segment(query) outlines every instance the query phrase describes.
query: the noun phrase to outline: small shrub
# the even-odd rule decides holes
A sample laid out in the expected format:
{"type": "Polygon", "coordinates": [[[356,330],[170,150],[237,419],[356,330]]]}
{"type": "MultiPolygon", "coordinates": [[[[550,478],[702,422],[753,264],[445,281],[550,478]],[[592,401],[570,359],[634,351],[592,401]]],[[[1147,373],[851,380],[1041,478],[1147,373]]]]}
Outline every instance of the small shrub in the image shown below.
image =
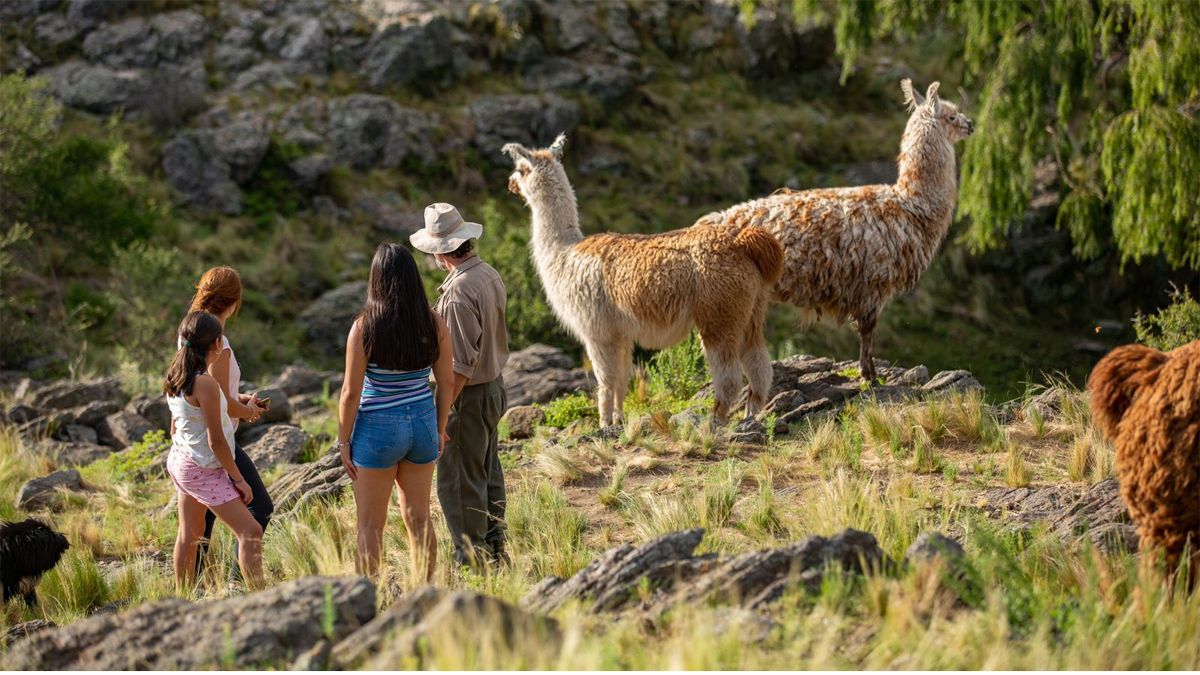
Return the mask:
{"type": "Polygon", "coordinates": [[[1029,485],[1032,478],[1031,473],[1025,461],[1023,448],[1017,443],[1010,443],[1008,449],[1004,466],[1005,482],[1008,487],[1025,487],[1029,485]]]}
{"type": "Polygon", "coordinates": [[[1171,304],[1155,313],[1148,315],[1137,315],[1133,322],[1138,342],[1157,349],[1167,351],[1200,338],[1200,304],[1186,287],[1182,289],[1174,288],[1170,294],[1171,304]]]}
{"type": "Polygon", "coordinates": [[[124,451],[112,454],[104,460],[113,476],[123,480],[134,480],[148,476],[151,472],[151,468],[155,460],[163,456],[169,451],[171,442],[163,430],[155,430],[146,434],[140,441],[124,451]]]}
{"type": "Polygon", "coordinates": [[[623,490],[624,481],[628,472],[628,463],[621,461],[617,463],[608,485],[600,490],[597,495],[601,504],[610,509],[615,508],[619,505],[623,490]]]}
{"type": "Polygon", "coordinates": [[[923,433],[917,435],[913,442],[913,471],[922,474],[931,474],[943,470],[943,461],[937,453],[931,440],[923,433]]]}
{"type": "Polygon", "coordinates": [[[540,406],[545,413],[544,425],[555,428],[564,429],[574,422],[581,420],[598,420],[599,416],[597,407],[591,396],[581,391],[573,394],[553,400],[549,403],[540,406]]]}

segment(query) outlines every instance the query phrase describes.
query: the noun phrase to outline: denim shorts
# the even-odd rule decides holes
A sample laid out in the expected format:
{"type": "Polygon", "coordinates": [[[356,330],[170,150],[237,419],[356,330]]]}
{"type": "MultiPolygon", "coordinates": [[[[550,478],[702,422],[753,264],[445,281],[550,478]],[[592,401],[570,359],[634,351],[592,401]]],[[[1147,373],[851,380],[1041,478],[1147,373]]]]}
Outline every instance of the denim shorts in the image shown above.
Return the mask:
{"type": "Polygon", "coordinates": [[[365,412],[360,410],[356,418],[350,441],[352,462],[356,467],[385,469],[393,467],[402,460],[415,464],[427,464],[438,459],[439,441],[435,404],[432,398],[399,407],[365,412]]]}

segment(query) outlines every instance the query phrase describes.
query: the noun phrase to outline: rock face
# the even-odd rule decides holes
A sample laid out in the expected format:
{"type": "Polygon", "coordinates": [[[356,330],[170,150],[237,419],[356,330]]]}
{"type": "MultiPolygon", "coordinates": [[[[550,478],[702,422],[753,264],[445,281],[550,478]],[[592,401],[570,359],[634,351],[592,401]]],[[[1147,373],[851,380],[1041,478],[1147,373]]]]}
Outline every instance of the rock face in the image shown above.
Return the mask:
{"type": "Polygon", "coordinates": [[[300,314],[297,320],[303,331],[312,350],[320,357],[332,360],[344,356],[345,343],[353,318],[365,302],[366,290],[366,282],[353,282],[331,290],[322,295],[300,314]]]}
{"type": "Polygon", "coordinates": [[[283,475],[270,486],[275,508],[276,517],[289,513],[314,500],[337,498],[352,483],[341,462],[339,453],[335,451],[327,454],[317,461],[298,467],[283,475]]]}
{"type": "Polygon", "coordinates": [[[572,358],[559,349],[539,344],[511,353],[503,373],[509,406],[519,406],[546,402],[568,393],[592,390],[595,385],[594,378],[581,368],[576,367],[572,358]]]}
{"type": "Polygon", "coordinates": [[[21,486],[16,497],[15,504],[17,508],[25,510],[34,510],[51,506],[55,501],[57,494],[60,490],[77,491],[84,489],[80,473],[76,470],[72,470],[57,471],[46,476],[29,480],[21,486]]]}
{"type": "Polygon", "coordinates": [[[856,572],[889,567],[890,563],[870,533],[848,529],[830,538],[811,536],[789,546],[724,558],[715,555],[695,556],[693,551],[703,538],[703,530],[695,529],[666,535],[638,547],[626,545],[611,549],[567,581],[553,577],[542,582],[527,595],[521,604],[536,611],[549,612],[571,599],[589,601],[596,612],[621,610],[636,605],[647,581],[653,595],[641,605],[656,614],[679,604],[712,603],[733,604],[756,610],[775,602],[789,589],[797,587],[817,588],[828,564],[856,572]]]}
{"type": "Polygon", "coordinates": [[[308,439],[308,434],[298,427],[285,424],[270,425],[262,437],[244,448],[248,455],[253,459],[256,466],[260,471],[267,471],[280,464],[299,463],[308,439]]]}
{"type": "Polygon", "coordinates": [[[1120,497],[1119,485],[1114,478],[1107,478],[1082,492],[1074,486],[1029,487],[1021,488],[995,488],[987,490],[980,496],[980,505],[985,511],[1018,529],[1025,530],[1039,522],[1047,524],[1053,533],[1067,541],[1074,542],[1086,537],[1101,551],[1112,552],[1123,550],[1136,551],[1138,547],[1138,534],[1129,514],[1120,497]]]}
{"type": "Polygon", "coordinates": [[[375,617],[375,589],[369,581],[360,577],[340,578],[313,576],[290,582],[251,595],[203,603],[192,603],[179,599],[158,600],[121,613],[93,616],[62,628],[43,630],[14,644],[6,656],[6,665],[12,669],[37,670],[95,669],[99,670],[245,668],[289,661],[326,637],[326,628],[332,628],[331,639],[341,639],[375,617]],[[197,639],[205,634],[213,639],[197,639]]]}

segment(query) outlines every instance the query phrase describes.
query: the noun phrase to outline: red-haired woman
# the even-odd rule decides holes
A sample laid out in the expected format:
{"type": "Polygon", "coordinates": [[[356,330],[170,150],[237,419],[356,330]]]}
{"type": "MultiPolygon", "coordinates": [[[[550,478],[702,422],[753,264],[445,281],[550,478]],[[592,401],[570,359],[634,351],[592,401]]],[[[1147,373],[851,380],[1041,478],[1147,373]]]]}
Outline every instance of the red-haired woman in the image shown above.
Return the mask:
{"type": "MultiPolygon", "coordinates": [[[[247,395],[239,393],[241,370],[229,341],[224,332],[227,320],[237,313],[242,303],[242,284],[239,273],[231,267],[222,266],[212,268],[205,272],[196,286],[196,292],[192,300],[190,312],[202,311],[213,315],[219,320],[222,330],[220,355],[208,366],[208,373],[217,381],[225,395],[228,413],[236,429],[239,421],[256,422],[263,410],[255,395],[247,395]]],[[[239,445],[234,448],[234,461],[249,487],[253,497],[247,508],[265,531],[273,512],[273,504],[253,461],[239,445]]],[[[206,515],[204,535],[197,560],[198,569],[203,564],[216,516],[210,509],[206,515]]],[[[237,554],[235,543],[235,559],[237,554]]]]}

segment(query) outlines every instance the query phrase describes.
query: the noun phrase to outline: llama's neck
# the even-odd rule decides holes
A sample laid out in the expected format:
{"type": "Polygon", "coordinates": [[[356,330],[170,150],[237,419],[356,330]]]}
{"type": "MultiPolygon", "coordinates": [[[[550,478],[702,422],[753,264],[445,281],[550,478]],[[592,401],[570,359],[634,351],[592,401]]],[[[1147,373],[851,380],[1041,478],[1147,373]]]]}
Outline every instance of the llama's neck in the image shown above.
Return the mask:
{"type": "Polygon", "coordinates": [[[957,173],[954,151],[950,142],[932,126],[933,121],[920,119],[914,116],[910,121],[901,142],[901,150],[898,162],[897,192],[908,200],[911,210],[923,216],[922,221],[932,230],[927,233],[934,236],[939,240],[949,226],[957,195],[957,173]]]}
{"type": "Polygon", "coordinates": [[[532,214],[532,246],[536,263],[541,271],[545,273],[550,262],[562,259],[569,248],[583,239],[579,225],[577,204],[574,192],[570,185],[566,184],[559,189],[546,191],[535,195],[528,201],[532,214]]]}

